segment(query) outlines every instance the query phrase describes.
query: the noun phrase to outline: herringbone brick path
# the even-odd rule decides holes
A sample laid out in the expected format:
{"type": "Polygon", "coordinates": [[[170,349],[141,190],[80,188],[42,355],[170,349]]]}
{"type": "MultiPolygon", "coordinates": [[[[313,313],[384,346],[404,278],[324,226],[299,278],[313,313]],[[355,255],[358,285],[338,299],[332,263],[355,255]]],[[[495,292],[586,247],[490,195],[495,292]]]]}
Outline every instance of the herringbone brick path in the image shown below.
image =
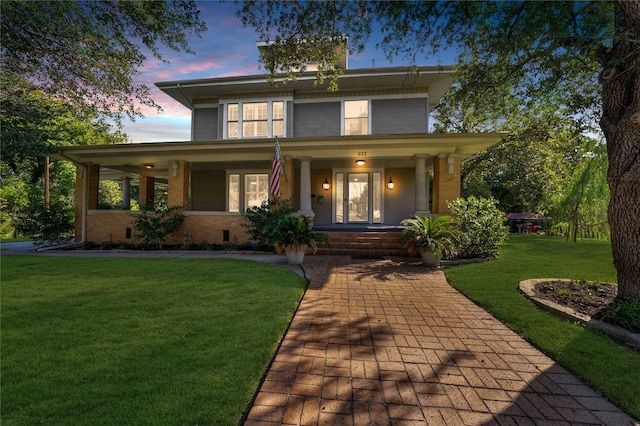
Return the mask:
{"type": "Polygon", "coordinates": [[[246,425],[290,424],[317,425],[382,425],[391,424],[414,425],[568,425],[585,424],[634,425],[635,421],[484,311],[448,285],[442,272],[415,265],[390,261],[353,260],[346,256],[307,256],[304,267],[311,277],[311,282],[247,418],[246,425]]]}

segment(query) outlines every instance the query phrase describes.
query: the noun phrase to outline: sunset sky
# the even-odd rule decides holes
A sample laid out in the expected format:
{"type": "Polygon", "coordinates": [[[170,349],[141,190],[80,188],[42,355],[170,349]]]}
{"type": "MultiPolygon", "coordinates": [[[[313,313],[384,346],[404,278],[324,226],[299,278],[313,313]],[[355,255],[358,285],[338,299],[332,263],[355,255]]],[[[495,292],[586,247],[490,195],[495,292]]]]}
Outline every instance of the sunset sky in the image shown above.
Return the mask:
{"type": "MultiPolygon", "coordinates": [[[[190,38],[190,46],[197,54],[178,53],[171,51],[165,52],[165,58],[170,63],[163,63],[151,57],[147,62],[138,78],[151,88],[151,96],[164,110],[158,114],[152,109],[143,109],[144,118],[140,118],[133,122],[125,122],[124,131],[132,142],[181,141],[190,140],[190,110],[178,103],[155,87],[156,82],[242,75],[257,75],[265,73],[259,66],[259,55],[255,43],[259,39],[253,28],[244,28],[240,20],[234,14],[239,6],[231,2],[223,3],[216,1],[202,1],[197,3],[201,11],[201,17],[207,23],[208,31],[203,34],[201,38],[195,37],[190,38]]],[[[375,59],[375,67],[409,65],[396,60],[392,65],[382,53],[374,49],[375,41],[371,40],[363,53],[349,56],[349,68],[370,68],[375,59]]],[[[453,60],[450,56],[442,60],[434,59],[420,63],[422,65],[453,65],[453,60]]]]}

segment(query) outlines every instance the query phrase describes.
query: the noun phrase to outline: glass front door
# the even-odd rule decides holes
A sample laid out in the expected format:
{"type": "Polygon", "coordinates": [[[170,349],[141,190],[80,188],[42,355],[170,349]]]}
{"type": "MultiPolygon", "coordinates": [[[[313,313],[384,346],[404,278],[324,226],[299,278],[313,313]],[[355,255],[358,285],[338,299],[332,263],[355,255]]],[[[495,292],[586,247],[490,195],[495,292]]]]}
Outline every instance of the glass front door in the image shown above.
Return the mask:
{"type": "Polygon", "coordinates": [[[348,176],[348,186],[347,190],[348,196],[348,222],[355,223],[369,222],[369,173],[350,173],[348,176]]]}
{"type": "Polygon", "coordinates": [[[381,223],[382,219],[382,199],[381,172],[363,172],[357,173],[339,172],[335,174],[335,202],[334,206],[335,210],[335,223],[381,223]]]}

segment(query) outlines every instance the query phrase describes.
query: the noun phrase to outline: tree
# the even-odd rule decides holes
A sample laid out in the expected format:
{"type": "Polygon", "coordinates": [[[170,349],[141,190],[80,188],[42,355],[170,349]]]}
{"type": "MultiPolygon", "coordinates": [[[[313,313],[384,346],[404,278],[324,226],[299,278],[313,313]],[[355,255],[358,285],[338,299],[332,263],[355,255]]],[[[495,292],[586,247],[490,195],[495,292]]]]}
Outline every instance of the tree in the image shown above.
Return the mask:
{"type": "MultiPolygon", "coordinates": [[[[0,148],[0,200],[3,210],[4,233],[10,233],[17,229],[35,229],[23,226],[28,217],[24,213],[28,211],[35,213],[48,210],[45,204],[43,191],[45,164],[48,158],[50,166],[50,192],[53,206],[71,208],[73,204],[75,181],[74,169],[69,163],[62,161],[52,161],[47,157],[55,152],[59,146],[68,145],[106,144],[122,142],[125,136],[118,132],[111,133],[108,125],[96,119],[95,113],[79,111],[60,100],[47,95],[32,84],[17,78],[4,78],[0,83],[0,137],[2,141],[0,148]]],[[[68,216],[62,215],[56,217],[63,218],[68,216]]],[[[54,216],[40,216],[48,218],[54,216]]],[[[45,234],[36,232],[40,236],[45,234]]]]}
{"type": "Polygon", "coordinates": [[[365,42],[374,30],[380,40],[378,44],[389,58],[401,57],[412,64],[444,47],[456,48],[462,51],[456,73],[457,85],[448,96],[452,99],[472,99],[475,112],[489,131],[504,117],[524,116],[530,110],[539,110],[543,104],[585,120],[598,121],[606,139],[609,159],[608,180],[611,196],[608,213],[614,261],[618,274],[619,298],[640,300],[640,193],[640,80],[640,1],[584,2],[492,1],[488,2],[414,1],[394,2],[362,1],[302,2],[245,1],[238,13],[244,24],[254,26],[265,41],[273,41],[266,63],[268,71],[276,73],[278,64],[287,64],[291,57],[304,58],[311,56],[296,39],[311,39],[314,51],[322,50],[329,62],[321,77],[326,78],[334,59],[330,53],[336,40],[343,34],[348,35],[356,51],[362,51],[365,42]]]}
{"type": "Polygon", "coordinates": [[[33,84],[17,78],[4,78],[0,83],[0,135],[2,142],[0,147],[2,160],[10,169],[13,174],[27,177],[31,183],[36,183],[43,175],[45,158],[57,151],[58,146],[73,145],[106,144],[118,143],[125,140],[125,136],[119,132],[111,133],[111,127],[100,121],[95,113],[78,110],[74,107],[41,91],[33,84]]]}
{"type": "Polygon", "coordinates": [[[607,205],[609,198],[609,191],[606,183],[607,165],[606,146],[592,139],[590,151],[586,152],[584,160],[580,162],[574,170],[564,191],[558,195],[558,202],[552,214],[556,221],[566,221],[568,225],[566,237],[575,242],[579,236],[599,237],[608,236],[609,230],[606,225],[607,215],[607,205]]]}
{"type": "Polygon", "coordinates": [[[14,76],[31,82],[45,93],[61,100],[79,110],[100,113],[118,120],[125,115],[131,118],[141,115],[138,104],[159,108],[149,96],[149,88],[135,79],[146,57],[139,45],[143,45],[157,59],[163,59],[160,49],[162,45],[176,51],[190,52],[186,35],[192,32],[198,35],[207,29],[205,23],[199,20],[199,12],[193,0],[153,1],[0,1],[2,42],[1,65],[5,76],[14,76]]]}

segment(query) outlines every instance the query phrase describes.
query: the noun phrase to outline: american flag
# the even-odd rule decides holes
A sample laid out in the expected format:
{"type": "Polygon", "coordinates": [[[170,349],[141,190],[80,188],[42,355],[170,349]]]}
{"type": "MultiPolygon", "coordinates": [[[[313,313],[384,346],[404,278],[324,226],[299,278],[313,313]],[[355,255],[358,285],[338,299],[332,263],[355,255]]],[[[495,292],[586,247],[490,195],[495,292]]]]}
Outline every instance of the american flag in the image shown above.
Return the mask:
{"type": "Polygon", "coordinates": [[[271,174],[270,187],[270,193],[276,197],[280,197],[281,193],[280,188],[280,175],[282,166],[281,159],[281,155],[279,143],[276,136],[275,151],[272,166],[271,174]]]}

